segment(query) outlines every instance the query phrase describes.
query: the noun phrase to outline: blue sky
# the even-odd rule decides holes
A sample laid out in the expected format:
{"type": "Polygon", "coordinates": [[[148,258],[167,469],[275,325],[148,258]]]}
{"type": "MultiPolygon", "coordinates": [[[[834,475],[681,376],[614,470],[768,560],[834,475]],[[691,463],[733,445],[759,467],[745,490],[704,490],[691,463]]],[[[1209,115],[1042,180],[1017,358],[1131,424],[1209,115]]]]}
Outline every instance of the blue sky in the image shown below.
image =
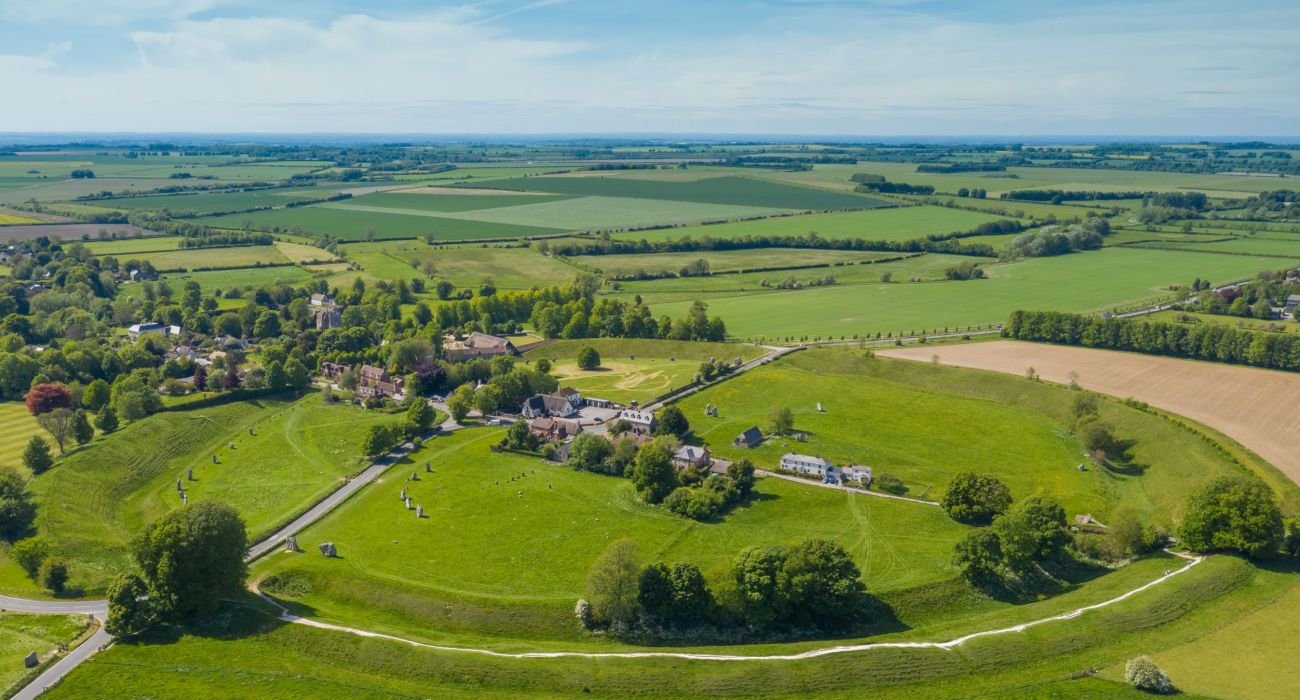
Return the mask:
{"type": "Polygon", "coordinates": [[[924,0],[397,0],[387,2],[198,0],[0,0],[0,78],[9,102],[0,112],[0,131],[110,131],[452,133],[717,133],[875,135],[1113,135],[1300,136],[1300,3],[1279,1],[1076,2],[928,2],[924,0]]]}

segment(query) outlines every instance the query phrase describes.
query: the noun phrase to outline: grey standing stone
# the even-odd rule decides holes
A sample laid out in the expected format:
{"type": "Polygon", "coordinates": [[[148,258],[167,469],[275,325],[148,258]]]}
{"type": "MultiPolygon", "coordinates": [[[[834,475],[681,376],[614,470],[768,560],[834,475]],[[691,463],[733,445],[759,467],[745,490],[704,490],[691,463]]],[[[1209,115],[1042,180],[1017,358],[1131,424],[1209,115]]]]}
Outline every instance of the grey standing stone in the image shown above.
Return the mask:
{"type": "Polygon", "coordinates": [[[181,496],[184,504],[188,505],[188,495],[182,492],[181,496]]]}
{"type": "Polygon", "coordinates": [[[418,505],[420,506],[417,506],[417,518],[422,518],[424,517],[424,513],[422,505],[418,505]]]}
{"type": "Polygon", "coordinates": [[[289,552],[300,552],[302,551],[293,535],[285,538],[285,550],[289,552]]]}
{"type": "Polygon", "coordinates": [[[407,492],[405,488],[403,488],[400,494],[400,499],[405,501],[408,497],[407,496],[407,492]]]}
{"type": "Polygon", "coordinates": [[[411,508],[410,499],[409,497],[404,499],[405,507],[408,510],[412,509],[411,508]]]}
{"type": "Polygon", "coordinates": [[[322,554],[326,557],[332,558],[337,556],[337,550],[335,546],[332,542],[327,542],[318,546],[322,554]]]}
{"type": "Polygon", "coordinates": [[[410,479],[414,481],[418,480],[418,476],[417,472],[412,471],[410,479]]]}
{"type": "Polygon", "coordinates": [[[176,485],[178,492],[183,492],[184,490],[183,484],[181,479],[177,478],[176,485]]]}
{"type": "Polygon", "coordinates": [[[192,468],[187,470],[187,477],[189,481],[194,481],[193,469],[192,468]]]}
{"type": "Polygon", "coordinates": [[[212,456],[212,461],[213,465],[218,463],[218,459],[216,454],[214,453],[212,456]]]}
{"type": "Polygon", "coordinates": [[[427,462],[426,461],[425,468],[425,472],[428,473],[432,473],[431,464],[427,462]]]}
{"type": "Polygon", "coordinates": [[[39,663],[39,658],[37,652],[33,651],[24,658],[24,666],[27,668],[35,668],[39,663]]]}
{"type": "Polygon", "coordinates": [[[234,448],[235,450],[235,444],[233,441],[229,443],[229,448],[233,450],[234,448]]]}

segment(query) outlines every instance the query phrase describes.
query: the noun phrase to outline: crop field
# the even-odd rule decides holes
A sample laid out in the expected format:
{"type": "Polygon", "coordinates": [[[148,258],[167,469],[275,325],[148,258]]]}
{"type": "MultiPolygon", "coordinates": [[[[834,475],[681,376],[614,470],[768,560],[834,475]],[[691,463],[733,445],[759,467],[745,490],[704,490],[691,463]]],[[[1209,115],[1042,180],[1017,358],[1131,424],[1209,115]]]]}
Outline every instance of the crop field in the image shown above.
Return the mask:
{"type": "Polygon", "coordinates": [[[1197,437],[1159,418],[1113,402],[1102,405],[1103,418],[1120,429],[1121,439],[1134,441],[1132,464],[1143,465],[1137,476],[1094,466],[1083,472],[1075,467],[1085,459],[1077,442],[1069,435],[1071,392],[1052,385],[1032,385],[1022,379],[881,359],[865,359],[859,350],[819,349],[800,352],[688,397],[680,404],[702,441],[727,458],[749,457],[759,468],[775,468],[783,452],[818,454],[839,464],[850,463],[872,466],[878,473],[899,477],[908,487],[907,495],[935,500],[954,473],[967,470],[994,475],[1008,485],[1016,499],[1036,494],[1057,499],[1069,513],[1092,513],[1102,520],[1116,506],[1129,505],[1161,523],[1178,518],[1187,493],[1203,480],[1234,471],[1235,465],[1197,437]],[[794,430],[808,433],[806,444],[784,437],[769,437],[760,447],[749,450],[733,447],[730,441],[750,426],[764,427],[768,411],[775,406],[788,406],[794,415],[794,430]],[[704,404],[719,406],[719,418],[704,417],[704,404]],[[1003,438],[1015,433],[1015,442],[1003,438]]]}
{"type": "Polygon", "coordinates": [[[233,192],[205,192],[169,195],[143,196],[96,200],[94,204],[110,208],[153,210],[167,209],[175,216],[180,216],[232,211],[267,206],[282,206],[292,201],[323,198],[338,194],[338,189],[308,187],[304,188],[275,188],[233,192]]]}
{"type": "Polygon", "coordinates": [[[492,182],[491,187],[506,189],[546,192],[561,194],[655,199],[676,201],[805,210],[836,210],[866,208],[888,205],[884,200],[855,194],[832,192],[736,176],[710,178],[685,182],[596,176],[586,177],[540,177],[492,182]]]}
{"type": "Polygon", "coordinates": [[[0,229],[0,241],[17,241],[45,237],[65,241],[78,240],[84,237],[96,238],[101,231],[111,234],[116,233],[119,238],[141,234],[147,234],[146,230],[127,224],[46,223],[48,224],[17,225],[7,226],[0,229]]]}
{"type": "MultiPolygon", "coordinates": [[[[543,198],[539,203],[536,198],[520,197],[528,202],[506,207],[438,212],[410,208],[374,207],[359,203],[337,202],[319,206],[324,209],[392,215],[457,219],[506,225],[540,226],[558,230],[611,229],[751,217],[780,213],[787,210],[763,207],[619,197],[592,196],[588,197],[543,198]]],[[[484,196],[472,196],[477,201],[490,200],[484,196]]]]}
{"type": "Polygon", "coordinates": [[[689,237],[699,239],[708,236],[714,238],[735,238],[747,236],[804,236],[815,232],[819,237],[831,239],[859,238],[869,240],[907,240],[970,230],[983,223],[999,220],[1004,217],[934,206],[909,206],[903,207],[879,208],[861,211],[801,215],[697,226],[618,233],[612,237],[620,239],[659,241],[689,237]]]}
{"type": "Polygon", "coordinates": [[[41,219],[30,217],[8,212],[0,211],[0,226],[6,226],[22,224],[32,224],[41,223],[41,219]]]}
{"type": "Polygon", "coordinates": [[[349,200],[349,204],[395,209],[413,209],[432,212],[456,212],[496,208],[563,200],[572,197],[561,195],[515,194],[498,190],[486,190],[482,193],[466,194],[456,194],[456,188],[447,188],[446,192],[432,193],[421,192],[421,187],[388,192],[371,194],[349,200]]]}
{"type": "Polygon", "coordinates": [[[586,638],[572,622],[572,607],[590,563],[614,540],[631,537],[648,557],[694,561],[705,571],[730,560],[743,546],[791,542],[836,530],[877,591],[904,588],[949,578],[949,548],[962,529],[937,508],[832,491],[770,478],[756,487],[759,497],[707,528],[638,501],[628,480],[550,465],[537,458],[489,452],[502,430],[469,429],[431,440],[410,459],[433,464],[433,472],[412,483],[391,476],[371,486],[298,536],[305,550],[324,540],[336,543],[341,559],[277,553],[260,562],[257,570],[302,582],[307,590],[293,599],[325,620],[349,620],[439,640],[450,634],[580,642],[586,638]],[[424,520],[404,509],[397,493],[403,488],[424,508],[424,520]]]}
{"type": "Polygon", "coordinates": [[[499,289],[523,289],[567,282],[580,270],[550,256],[543,256],[530,247],[484,247],[469,245],[430,246],[422,242],[410,241],[390,241],[385,242],[347,244],[346,249],[349,258],[361,264],[369,275],[377,279],[392,279],[420,277],[424,274],[418,269],[425,262],[432,262],[435,268],[434,277],[447,279],[458,287],[475,287],[489,277],[499,289]]]}
{"type": "Polygon", "coordinates": [[[93,240],[85,243],[87,249],[92,253],[99,256],[113,256],[125,259],[128,256],[138,253],[179,250],[182,237],[178,236],[154,236],[156,237],[134,238],[101,241],[93,240]]]}
{"type": "Polygon", "coordinates": [[[175,483],[181,478],[192,502],[215,498],[234,506],[246,520],[250,538],[255,540],[337,487],[340,480],[364,468],[360,444],[366,425],[401,419],[338,405],[323,405],[315,392],[297,400],[270,399],[230,403],[213,407],[155,414],[72,454],[32,482],[39,506],[38,527],[55,551],[69,558],[73,584],[91,591],[102,590],[109,577],[127,567],[127,543],[147,522],[181,505],[175,483]],[[185,477],[191,468],[196,480],[185,477]]]}
{"type": "Polygon", "coordinates": [[[25,404],[19,400],[9,402],[0,402],[0,466],[9,466],[25,469],[22,465],[21,455],[32,436],[39,435],[49,440],[49,436],[41,429],[27,409],[25,404]]]}
{"type": "Polygon", "coordinates": [[[163,179],[132,178],[113,178],[105,177],[85,180],[33,180],[32,186],[0,190],[0,204],[15,204],[35,199],[41,202],[68,200],[81,196],[96,194],[103,191],[116,192],[150,190],[175,184],[175,181],[163,179]]]}
{"type": "Polygon", "coordinates": [[[298,283],[307,279],[312,275],[307,271],[297,266],[277,266],[279,267],[246,268],[180,273],[170,273],[164,276],[170,283],[178,287],[190,280],[198,281],[204,294],[210,293],[214,290],[223,290],[233,288],[257,287],[277,283],[298,283]]]}
{"type": "Polygon", "coordinates": [[[334,256],[327,250],[311,245],[281,241],[276,241],[273,245],[277,251],[291,262],[296,264],[313,263],[321,263],[335,260],[334,256]]]}
{"type": "MultiPolygon", "coordinates": [[[[292,261],[277,248],[277,246],[243,246],[212,248],[194,248],[160,252],[132,254],[131,259],[151,262],[157,270],[162,272],[185,271],[197,269],[240,268],[262,265],[286,265],[292,261]]],[[[329,253],[321,252],[320,259],[329,259],[329,253]]]]}
{"type": "Polygon", "coordinates": [[[599,338],[580,340],[565,340],[529,352],[524,356],[530,363],[544,357],[553,363],[551,373],[559,379],[561,386],[571,386],[588,396],[606,399],[626,404],[633,400],[644,404],[670,391],[690,384],[702,363],[712,357],[721,360],[731,360],[737,356],[746,361],[762,355],[766,351],[753,345],[656,340],[599,338]],[[577,351],[586,346],[594,347],[601,356],[601,367],[588,372],[577,368],[577,351]]]}
{"type": "MultiPolygon", "coordinates": [[[[713,274],[737,271],[804,267],[818,265],[856,264],[860,262],[899,257],[893,253],[807,249],[771,248],[748,249],[722,251],[576,256],[570,259],[574,262],[612,276],[630,276],[640,273],[652,274],[677,271],[696,260],[706,260],[713,274]]],[[[826,272],[834,273],[839,268],[828,268],[826,272]]]]}
{"type": "MultiPolygon", "coordinates": [[[[919,285],[840,285],[789,291],[768,291],[710,298],[710,311],[725,318],[730,335],[743,338],[819,335],[823,337],[965,326],[1003,321],[1013,309],[1030,307],[1047,310],[1078,311],[1104,309],[1169,295],[1168,286],[1196,276],[1219,283],[1247,278],[1263,270],[1279,270],[1295,262],[1272,258],[1177,251],[1109,248],[1098,251],[986,266],[989,279],[919,285]]],[[[680,316],[688,305],[684,302],[657,306],[654,312],[680,316]]]]}
{"type": "Polygon", "coordinates": [[[264,228],[291,231],[300,230],[318,235],[327,234],[346,240],[364,240],[372,231],[376,239],[433,237],[437,240],[452,241],[492,238],[511,238],[544,235],[563,232],[561,230],[528,225],[507,225],[452,218],[371,211],[357,211],[319,206],[292,208],[195,219],[193,223],[222,228],[242,228],[247,221],[257,230],[264,228]]]}
{"type": "Polygon", "coordinates": [[[1132,398],[1215,427],[1265,459],[1295,482],[1300,484],[1300,457],[1294,448],[1294,436],[1300,428],[1300,376],[1286,372],[1085,348],[1001,341],[929,348],[914,347],[884,351],[886,355],[928,360],[935,354],[942,363],[1023,375],[1032,366],[1044,380],[1066,383],[1071,372],[1076,373],[1080,386],[1104,393],[1132,398]]]}
{"type": "Polygon", "coordinates": [[[88,627],[89,621],[83,615],[37,615],[17,613],[0,613],[0,656],[13,661],[0,667],[0,692],[5,691],[28,673],[19,661],[28,654],[35,651],[43,663],[48,659],[52,651],[69,644],[88,627]]]}

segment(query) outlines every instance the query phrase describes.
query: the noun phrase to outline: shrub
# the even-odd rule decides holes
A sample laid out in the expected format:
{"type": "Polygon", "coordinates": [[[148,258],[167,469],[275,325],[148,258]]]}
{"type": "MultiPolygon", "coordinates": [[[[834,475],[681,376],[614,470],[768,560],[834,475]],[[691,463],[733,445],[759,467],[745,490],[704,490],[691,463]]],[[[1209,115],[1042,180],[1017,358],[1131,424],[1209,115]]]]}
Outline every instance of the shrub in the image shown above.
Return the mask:
{"type": "Polygon", "coordinates": [[[577,363],[579,368],[586,371],[594,370],[600,366],[601,360],[599,353],[593,346],[585,346],[579,350],[577,357],[577,363]]]}
{"type": "Polygon", "coordinates": [[[1006,511],[1012,500],[1011,495],[1007,487],[994,477],[967,472],[956,474],[946,488],[940,502],[944,510],[956,521],[969,524],[988,524],[995,517],[1006,511]]]}
{"type": "Polygon", "coordinates": [[[38,580],[40,584],[52,593],[57,594],[64,592],[68,576],[67,564],[63,559],[55,557],[45,558],[38,572],[38,580]]]}
{"type": "Polygon", "coordinates": [[[1135,688],[1148,692],[1162,694],[1169,694],[1175,692],[1175,688],[1167,676],[1149,657],[1139,656],[1127,662],[1125,668],[1125,680],[1135,688]]]}
{"type": "Polygon", "coordinates": [[[38,573],[42,564],[48,556],[49,549],[47,541],[40,537],[30,537],[14,544],[9,552],[10,557],[24,570],[29,578],[36,579],[38,573]]]}

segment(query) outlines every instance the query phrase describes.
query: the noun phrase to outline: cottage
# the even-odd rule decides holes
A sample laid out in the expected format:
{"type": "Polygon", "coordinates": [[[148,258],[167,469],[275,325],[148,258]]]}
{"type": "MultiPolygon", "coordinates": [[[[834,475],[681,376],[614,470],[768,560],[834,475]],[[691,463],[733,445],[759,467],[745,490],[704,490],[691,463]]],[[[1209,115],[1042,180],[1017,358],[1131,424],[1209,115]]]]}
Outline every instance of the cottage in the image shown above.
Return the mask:
{"type": "Polygon", "coordinates": [[[173,335],[179,335],[182,331],[181,327],[172,325],[173,326],[150,322],[145,323],[139,323],[128,327],[128,336],[133,341],[138,340],[142,335],[151,334],[158,334],[165,337],[173,335]]]}
{"type": "Polygon", "coordinates": [[[1292,294],[1286,298],[1284,306],[1285,313],[1294,317],[1297,306],[1300,306],[1300,294],[1292,294]]]}
{"type": "Polygon", "coordinates": [[[873,471],[871,467],[867,466],[851,465],[840,470],[839,478],[844,483],[854,483],[865,487],[870,485],[873,479],[873,471]]]}
{"type": "Polygon", "coordinates": [[[782,470],[821,478],[825,478],[833,467],[831,462],[823,458],[793,453],[787,453],[781,457],[779,465],[782,470]]]}
{"type": "Polygon", "coordinates": [[[711,464],[710,454],[707,448],[688,445],[683,445],[674,454],[672,458],[674,466],[680,469],[684,469],[694,467],[707,467],[711,464]]]}
{"type": "Polygon", "coordinates": [[[579,391],[571,387],[561,387],[550,395],[565,399],[576,408],[580,408],[585,404],[579,391]]]}
{"type": "Polygon", "coordinates": [[[651,413],[632,409],[624,409],[618,415],[617,420],[626,421],[631,427],[631,431],[640,434],[649,434],[653,433],[656,422],[655,416],[651,413]]]}
{"type": "Polygon", "coordinates": [[[359,375],[357,394],[363,398],[378,396],[384,396],[395,397],[399,395],[401,390],[401,378],[392,378],[386,369],[368,365],[362,365],[359,375]]]}
{"type": "Polygon", "coordinates": [[[733,446],[749,449],[758,446],[762,441],[762,434],[758,427],[751,427],[740,434],[733,442],[733,446]]]}
{"type": "Polygon", "coordinates": [[[315,293],[310,296],[309,302],[311,306],[320,307],[331,307],[335,306],[335,301],[328,295],[320,293],[315,293]]]}
{"type": "Polygon", "coordinates": [[[529,427],[531,433],[545,440],[552,442],[560,442],[573,437],[582,432],[582,428],[579,422],[571,420],[544,417],[530,420],[529,427]]]}
{"type": "Polygon", "coordinates": [[[605,434],[607,439],[616,446],[623,442],[630,441],[633,447],[637,449],[646,444],[653,442],[653,437],[649,435],[630,432],[625,432],[617,435],[611,436],[607,433],[605,434]]]}
{"type": "Polygon", "coordinates": [[[338,380],[344,374],[352,369],[352,366],[348,364],[335,363],[326,361],[321,364],[321,374],[326,378],[330,380],[338,380]]]}
{"type": "Polygon", "coordinates": [[[567,418],[578,413],[579,409],[565,397],[554,394],[539,394],[531,397],[525,401],[521,409],[521,414],[527,418],[535,418],[550,417],[567,418]]]}
{"type": "Polygon", "coordinates": [[[463,340],[458,340],[451,336],[447,338],[444,348],[446,358],[453,362],[464,361],[481,358],[491,358],[504,355],[516,355],[520,353],[510,340],[478,332],[473,332],[463,340]]]}

